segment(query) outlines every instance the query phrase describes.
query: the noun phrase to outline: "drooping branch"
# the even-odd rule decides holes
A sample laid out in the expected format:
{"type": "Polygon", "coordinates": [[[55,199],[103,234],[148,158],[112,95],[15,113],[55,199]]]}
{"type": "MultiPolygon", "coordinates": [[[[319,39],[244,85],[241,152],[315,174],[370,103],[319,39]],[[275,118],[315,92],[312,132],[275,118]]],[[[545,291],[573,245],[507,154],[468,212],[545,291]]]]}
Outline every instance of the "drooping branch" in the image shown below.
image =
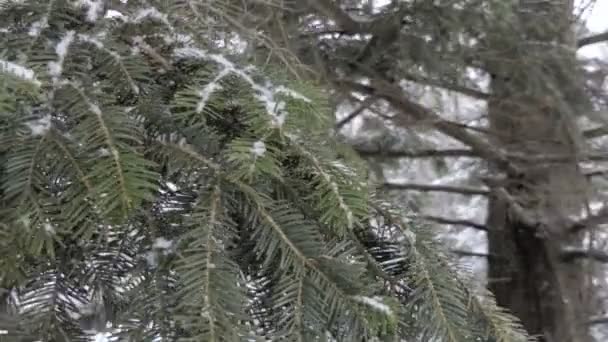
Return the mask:
{"type": "Polygon", "coordinates": [[[487,196],[490,192],[487,190],[470,187],[460,186],[438,185],[419,184],[411,183],[393,183],[387,182],[382,185],[383,189],[394,190],[406,190],[426,192],[443,192],[466,195],[476,195],[487,196]]]}
{"type": "Polygon", "coordinates": [[[440,224],[453,225],[462,226],[477,229],[483,231],[488,231],[488,227],[482,224],[477,223],[469,220],[455,219],[451,219],[442,217],[427,215],[423,215],[419,217],[424,220],[435,222],[440,224]]]}
{"type": "Polygon", "coordinates": [[[589,36],[588,36],[578,40],[577,45],[578,48],[581,48],[585,46],[595,44],[597,43],[608,42],[608,31],[600,33],[589,36]]]}

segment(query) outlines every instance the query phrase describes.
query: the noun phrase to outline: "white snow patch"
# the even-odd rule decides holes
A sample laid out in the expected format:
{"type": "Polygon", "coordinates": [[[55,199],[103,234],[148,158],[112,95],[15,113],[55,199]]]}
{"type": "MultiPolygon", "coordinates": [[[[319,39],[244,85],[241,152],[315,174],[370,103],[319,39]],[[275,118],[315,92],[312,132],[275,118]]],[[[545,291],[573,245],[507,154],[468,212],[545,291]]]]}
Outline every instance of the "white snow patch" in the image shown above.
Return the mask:
{"type": "Polygon", "coordinates": [[[275,90],[275,93],[284,93],[293,98],[304,101],[305,102],[309,103],[313,102],[310,99],[303,95],[293,90],[281,85],[282,86],[278,86],[275,90]]]}
{"type": "Polygon", "coordinates": [[[375,309],[384,313],[388,315],[392,315],[392,311],[389,306],[383,303],[381,298],[376,296],[375,297],[359,296],[355,296],[354,299],[360,302],[370,306],[375,309]]]}
{"type": "Polygon", "coordinates": [[[49,234],[54,234],[56,233],[55,229],[51,224],[47,222],[46,224],[45,222],[43,226],[45,231],[49,234]]]}
{"type": "Polygon", "coordinates": [[[103,49],[104,47],[103,43],[97,39],[85,34],[78,34],[78,39],[82,41],[87,42],[92,44],[96,47],[100,49],[103,49]]]}
{"type": "Polygon", "coordinates": [[[251,149],[251,153],[257,157],[261,157],[265,154],[266,150],[267,150],[264,142],[262,141],[256,141],[251,149]]]}
{"type": "Polygon", "coordinates": [[[123,19],[123,21],[125,17],[121,12],[111,9],[105,13],[104,18],[116,18],[123,19]]]}
{"type": "Polygon", "coordinates": [[[153,243],[153,248],[162,249],[168,249],[172,247],[173,242],[162,237],[158,237],[160,238],[156,238],[154,244],[153,243]]]}
{"type": "Polygon", "coordinates": [[[154,251],[150,251],[146,253],[144,257],[148,265],[152,268],[156,268],[158,265],[158,256],[157,252],[154,251]]]}
{"type": "Polygon", "coordinates": [[[34,22],[30,27],[28,33],[29,36],[35,37],[39,36],[42,30],[48,27],[48,17],[45,16],[39,20],[34,22]]]}
{"type": "Polygon", "coordinates": [[[90,103],[89,106],[90,110],[95,114],[99,116],[103,115],[102,114],[102,112],[99,106],[93,103],[90,103]]]}
{"type": "Polygon", "coordinates": [[[150,8],[141,9],[136,12],[134,17],[133,20],[136,24],[148,18],[154,19],[162,22],[168,26],[171,26],[168,20],[168,16],[160,11],[154,7],[148,7],[150,8]]]}
{"type": "Polygon", "coordinates": [[[98,150],[99,156],[104,157],[110,156],[111,154],[110,150],[109,150],[106,148],[101,148],[98,150]]]}
{"type": "Polygon", "coordinates": [[[174,192],[177,191],[178,188],[177,187],[174,183],[170,182],[166,182],[166,184],[170,191],[174,192]]]}
{"type": "Polygon", "coordinates": [[[40,81],[38,81],[33,70],[29,68],[22,66],[12,62],[0,59],[0,71],[5,73],[9,73],[19,78],[24,80],[31,81],[37,85],[40,86],[40,81]]]}
{"type": "Polygon", "coordinates": [[[58,43],[55,48],[55,51],[57,55],[57,60],[48,63],[49,73],[52,77],[55,84],[61,75],[62,74],[64,61],[68,51],[70,44],[74,41],[75,32],[72,30],[68,31],[58,43]]]}
{"type": "Polygon", "coordinates": [[[78,3],[79,6],[88,8],[87,9],[87,20],[90,22],[94,22],[104,13],[102,13],[104,5],[104,1],[102,0],[79,0],[78,3]]]}
{"type": "Polygon", "coordinates": [[[46,134],[46,133],[51,127],[51,117],[50,115],[46,115],[38,119],[26,123],[26,124],[31,131],[32,136],[38,136],[46,134]]]}

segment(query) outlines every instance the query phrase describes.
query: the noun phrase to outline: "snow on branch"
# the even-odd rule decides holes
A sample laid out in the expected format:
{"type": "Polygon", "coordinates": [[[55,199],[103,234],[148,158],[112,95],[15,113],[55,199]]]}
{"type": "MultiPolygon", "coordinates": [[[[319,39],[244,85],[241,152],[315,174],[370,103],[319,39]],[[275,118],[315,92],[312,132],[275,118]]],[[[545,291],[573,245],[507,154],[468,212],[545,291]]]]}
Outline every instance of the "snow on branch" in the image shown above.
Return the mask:
{"type": "Polygon", "coordinates": [[[104,8],[104,0],[80,0],[75,4],[81,7],[85,7],[87,10],[87,20],[90,22],[95,22],[100,16],[104,14],[103,12],[104,8]]]}
{"type": "Polygon", "coordinates": [[[285,110],[285,102],[276,98],[276,94],[284,94],[290,97],[307,102],[312,102],[307,97],[283,86],[274,87],[268,80],[265,84],[261,84],[255,81],[250,73],[255,67],[239,68],[225,57],[219,54],[213,54],[201,49],[189,47],[175,49],[174,56],[178,58],[197,58],[212,61],[219,65],[222,69],[216,78],[199,91],[201,99],[197,106],[197,111],[201,112],[213,91],[219,89],[218,82],[228,74],[235,74],[250,85],[255,92],[255,96],[264,106],[267,112],[271,117],[273,125],[280,127],[284,124],[287,114],[285,110]]]}
{"type": "Polygon", "coordinates": [[[51,127],[51,117],[50,115],[46,115],[38,119],[27,122],[26,121],[26,125],[31,131],[32,136],[38,136],[45,135],[51,127]]]}
{"type": "Polygon", "coordinates": [[[383,303],[381,298],[379,297],[354,296],[353,298],[357,301],[367,305],[375,309],[376,310],[386,314],[387,315],[392,315],[392,311],[389,306],[383,303]]]}
{"type": "Polygon", "coordinates": [[[135,94],[139,94],[140,90],[132,76],[130,74],[123,62],[123,58],[117,53],[105,47],[103,43],[96,38],[85,34],[78,34],[78,38],[79,40],[93,45],[98,49],[103,51],[110,55],[114,60],[116,64],[124,75],[132,90],[135,94]]]}
{"type": "Polygon", "coordinates": [[[255,156],[258,157],[262,157],[266,152],[266,146],[264,142],[260,140],[261,141],[256,141],[251,149],[251,153],[255,156]]]}
{"type": "Polygon", "coordinates": [[[147,19],[151,19],[162,22],[164,24],[168,27],[173,28],[169,21],[167,14],[164,14],[154,7],[149,7],[147,8],[138,10],[131,19],[132,22],[139,23],[147,19]]]}
{"type": "Polygon", "coordinates": [[[16,64],[16,63],[0,59],[0,72],[10,74],[18,78],[23,80],[30,81],[39,86],[40,86],[41,82],[37,80],[35,73],[32,69],[16,64]]]}
{"type": "Polygon", "coordinates": [[[72,30],[67,32],[55,47],[55,51],[57,55],[57,60],[48,63],[49,74],[53,77],[53,83],[57,83],[63,71],[64,62],[70,46],[73,41],[76,33],[72,30]]]}
{"type": "Polygon", "coordinates": [[[28,35],[32,37],[38,37],[43,29],[47,28],[49,26],[48,23],[48,16],[44,16],[44,17],[37,21],[33,22],[28,31],[28,35]]]}

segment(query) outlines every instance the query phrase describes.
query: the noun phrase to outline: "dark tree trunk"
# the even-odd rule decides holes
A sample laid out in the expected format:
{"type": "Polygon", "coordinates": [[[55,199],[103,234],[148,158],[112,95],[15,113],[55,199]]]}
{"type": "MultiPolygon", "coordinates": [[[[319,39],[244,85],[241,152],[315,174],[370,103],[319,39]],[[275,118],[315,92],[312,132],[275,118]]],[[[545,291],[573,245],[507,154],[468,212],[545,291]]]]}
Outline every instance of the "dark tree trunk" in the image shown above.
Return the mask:
{"type": "Polygon", "coordinates": [[[586,291],[587,275],[584,266],[577,262],[563,262],[558,255],[563,246],[579,243],[579,237],[551,236],[539,236],[535,227],[528,227],[524,224],[510,219],[508,204],[499,199],[491,199],[488,224],[491,229],[489,236],[489,248],[491,252],[505,257],[490,260],[489,274],[490,288],[495,295],[498,304],[508,309],[523,322],[524,326],[531,335],[540,336],[539,340],[549,342],[584,342],[591,341],[585,321],[588,316],[588,299],[586,291]]]}
{"type": "Polygon", "coordinates": [[[578,146],[573,114],[575,110],[573,103],[578,98],[574,48],[570,19],[572,5],[570,0],[548,1],[520,0],[518,7],[520,18],[520,35],[510,44],[505,44],[503,37],[497,37],[493,47],[504,54],[487,64],[492,73],[492,98],[489,102],[490,129],[498,134],[493,141],[505,151],[534,158],[545,154],[570,154],[572,158],[559,163],[520,162],[521,174],[507,176],[505,189],[508,196],[491,196],[488,209],[488,237],[490,254],[502,256],[489,261],[489,281],[498,303],[520,318],[529,332],[547,342],[587,342],[591,340],[587,325],[590,291],[586,269],[581,261],[562,262],[559,255],[565,247],[582,247],[582,235],[569,233],[565,217],[580,211],[584,196],[585,181],[578,169],[576,159],[578,146]],[[521,214],[522,209],[541,223],[533,226],[521,214]]]}

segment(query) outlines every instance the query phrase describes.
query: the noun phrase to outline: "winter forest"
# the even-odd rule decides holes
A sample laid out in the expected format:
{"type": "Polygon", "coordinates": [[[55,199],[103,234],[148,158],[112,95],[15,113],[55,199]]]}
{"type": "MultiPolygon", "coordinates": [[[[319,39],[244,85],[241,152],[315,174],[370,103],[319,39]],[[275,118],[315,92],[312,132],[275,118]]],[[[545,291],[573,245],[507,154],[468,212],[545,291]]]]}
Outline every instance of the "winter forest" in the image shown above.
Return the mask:
{"type": "Polygon", "coordinates": [[[608,0],[0,0],[0,342],[326,341],[331,342],[608,342],[608,35],[608,0]]]}

